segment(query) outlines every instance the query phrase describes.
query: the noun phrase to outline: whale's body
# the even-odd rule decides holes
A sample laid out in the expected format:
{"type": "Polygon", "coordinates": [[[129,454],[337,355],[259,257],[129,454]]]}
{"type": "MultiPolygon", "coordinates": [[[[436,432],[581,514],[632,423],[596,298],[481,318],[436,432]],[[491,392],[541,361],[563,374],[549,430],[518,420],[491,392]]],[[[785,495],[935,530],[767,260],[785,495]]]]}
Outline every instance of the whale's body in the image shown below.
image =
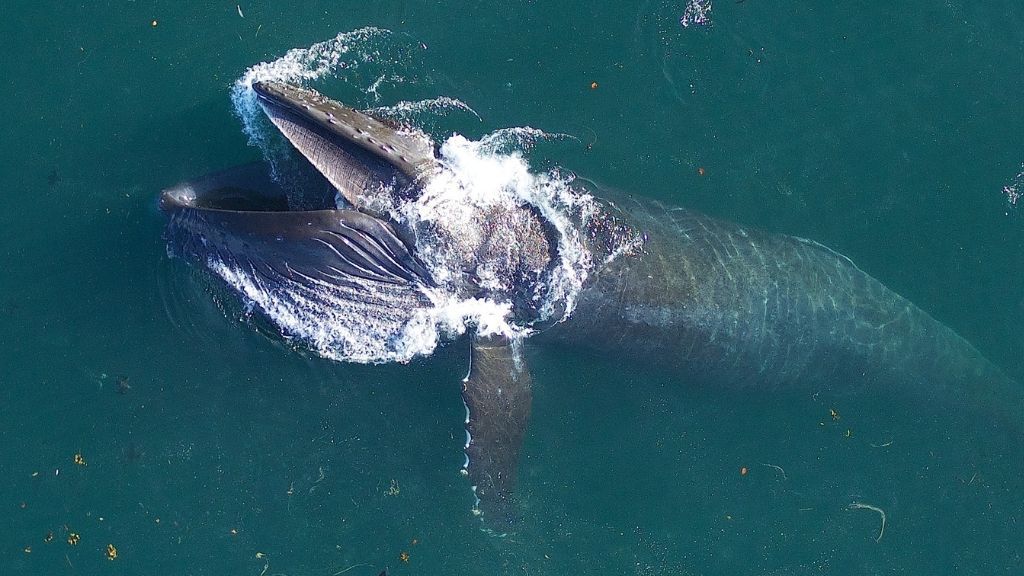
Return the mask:
{"type": "Polygon", "coordinates": [[[884,386],[917,381],[936,388],[985,381],[1004,382],[1008,379],[966,340],[856,266],[850,259],[814,241],[754,229],[689,210],[648,200],[627,199],[605,208],[643,235],[643,246],[628,257],[613,259],[593,272],[570,321],[552,327],[550,337],[622,356],[654,361],[687,377],[690,381],[767,388],[812,384],[822,388],[842,376],[847,386],[851,375],[866,386],[884,386]]]}
{"type": "MultiPolygon", "coordinates": [[[[855,266],[848,258],[812,241],[760,231],[653,201],[597,201],[597,212],[577,217],[583,245],[593,265],[565,321],[537,322],[535,341],[555,340],[674,370],[687,382],[758,388],[833,384],[924,390],[963,390],[1016,419],[1019,402],[1003,403],[1015,385],[963,338],[855,266]]],[[[289,314],[315,317],[343,311],[354,326],[387,341],[431,305],[430,291],[445,283],[465,295],[507,300],[511,316],[535,318],[536,290],[553,274],[561,248],[543,215],[529,208],[478,214],[482,232],[470,241],[390,219],[378,209],[382,201],[414,197],[435,168],[432,149],[393,128],[305,89],[272,83],[254,86],[271,120],[327,180],[313,197],[337,194],[347,207],[292,211],[261,165],[232,170],[168,189],[161,204],[170,215],[168,239],[177,251],[209,266],[259,309],[285,306],[289,314]],[[450,247],[454,270],[446,281],[421,264],[419,251],[450,247]],[[480,275],[480,268],[512,282],[514,292],[495,291],[480,275]]],[[[500,528],[515,515],[513,501],[517,465],[531,405],[531,378],[518,337],[480,332],[472,337],[472,367],[462,386],[467,410],[467,474],[489,525],[500,528]]]]}

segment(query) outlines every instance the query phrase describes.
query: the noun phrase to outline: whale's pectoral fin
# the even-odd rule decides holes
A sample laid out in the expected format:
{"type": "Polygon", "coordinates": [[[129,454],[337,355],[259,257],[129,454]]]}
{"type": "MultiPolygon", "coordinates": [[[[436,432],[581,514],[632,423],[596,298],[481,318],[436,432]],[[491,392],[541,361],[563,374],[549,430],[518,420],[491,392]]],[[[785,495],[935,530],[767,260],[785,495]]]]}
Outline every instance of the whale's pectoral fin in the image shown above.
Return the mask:
{"type": "Polygon", "coordinates": [[[531,376],[521,356],[520,343],[505,337],[484,337],[474,336],[472,346],[472,363],[470,372],[463,385],[463,396],[467,409],[467,464],[465,470],[471,480],[478,501],[476,511],[482,514],[486,523],[495,530],[507,529],[513,518],[512,508],[517,466],[531,408],[532,392],[531,376]]]}

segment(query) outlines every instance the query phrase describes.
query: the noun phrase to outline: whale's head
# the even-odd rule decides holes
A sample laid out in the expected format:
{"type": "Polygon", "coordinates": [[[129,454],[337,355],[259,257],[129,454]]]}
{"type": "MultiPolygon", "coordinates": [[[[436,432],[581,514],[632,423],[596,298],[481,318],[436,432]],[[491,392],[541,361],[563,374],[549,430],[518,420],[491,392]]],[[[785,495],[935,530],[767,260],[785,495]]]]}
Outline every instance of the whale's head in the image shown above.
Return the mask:
{"type": "Polygon", "coordinates": [[[367,212],[381,212],[399,199],[417,195],[421,184],[435,172],[438,166],[433,143],[426,135],[413,129],[406,129],[370,116],[338,103],[313,90],[290,84],[271,82],[255,82],[252,87],[269,119],[297,150],[337,191],[340,198],[351,207],[367,212]]]}
{"type": "Polygon", "coordinates": [[[272,176],[273,167],[260,162],[209,175],[165,190],[161,196],[160,207],[171,216],[170,236],[200,258],[241,259],[250,264],[260,263],[283,272],[290,270],[293,282],[304,276],[327,281],[351,281],[353,277],[387,282],[431,284],[430,274],[413,253],[412,231],[381,214],[398,197],[415,195],[419,185],[436,166],[432,145],[423,134],[404,134],[392,126],[330,100],[313,91],[287,84],[257,83],[252,87],[270,120],[309,164],[285,185],[272,176]],[[295,207],[295,193],[287,187],[301,186],[302,207],[295,207]]]}
{"type": "Polygon", "coordinates": [[[427,328],[448,300],[491,299],[527,321],[538,314],[535,285],[551,268],[558,251],[552,230],[536,211],[527,206],[472,208],[468,220],[478,224],[471,228],[451,226],[442,218],[419,219],[400,209],[415,204],[442,169],[432,141],[419,131],[374,118],[329,99],[312,90],[288,84],[260,82],[251,87],[272,124],[300,154],[299,177],[283,182],[262,162],[230,169],[180,184],[164,191],[159,205],[170,216],[166,234],[170,251],[199,263],[224,280],[248,305],[268,315],[287,337],[294,336],[325,357],[373,362],[407,359],[431,351],[438,332],[427,328]],[[295,186],[301,187],[301,203],[295,203],[295,186]]]}

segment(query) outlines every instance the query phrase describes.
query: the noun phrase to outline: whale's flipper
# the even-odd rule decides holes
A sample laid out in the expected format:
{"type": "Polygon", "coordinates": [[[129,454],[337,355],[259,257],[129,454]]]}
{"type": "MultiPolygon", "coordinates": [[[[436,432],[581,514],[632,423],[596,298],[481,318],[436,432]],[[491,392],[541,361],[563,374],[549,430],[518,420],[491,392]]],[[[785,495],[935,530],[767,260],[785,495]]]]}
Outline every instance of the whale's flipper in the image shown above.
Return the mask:
{"type": "Polygon", "coordinates": [[[489,526],[496,530],[507,529],[514,516],[512,507],[518,461],[531,409],[532,393],[532,380],[521,354],[518,343],[506,337],[475,337],[472,344],[472,363],[470,372],[463,385],[463,396],[467,409],[467,425],[468,439],[466,448],[467,462],[466,469],[478,499],[477,508],[489,526]]]}

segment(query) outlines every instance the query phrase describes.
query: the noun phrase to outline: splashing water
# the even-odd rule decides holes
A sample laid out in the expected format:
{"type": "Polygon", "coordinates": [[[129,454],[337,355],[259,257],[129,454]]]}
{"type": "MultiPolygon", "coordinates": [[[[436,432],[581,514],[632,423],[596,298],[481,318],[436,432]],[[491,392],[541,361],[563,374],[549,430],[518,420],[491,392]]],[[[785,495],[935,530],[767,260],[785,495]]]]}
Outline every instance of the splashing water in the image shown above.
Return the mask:
{"type": "Polygon", "coordinates": [[[1014,185],[1008,185],[1003,187],[1003,191],[1008,201],[1011,206],[1015,206],[1023,193],[1018,190],[1018,185],[1016,184],[1014,185]]]}
{"type": "Polygon", "coordinates": [[[243,130],[250,140],[250,144],[265,148],[264,125],[256,96],[251,87],[257,81],[273,81],[297,83],[301,84],[333,74],[341,69],[354,70],[361,66],[381,59],[380,45],[388,40],[393,35],[388,30],[370,27],[338,34],[335,38],[315,44],[307,48],[292,49],[279,59],[258,64],[248,69],[232,88],[231,99],[237,114],[243,123],[243,130]]]}
{"type": "Polygon", "coordinates": [[[477,120],[482,121],[478,113],[465,103],[457,99],[443,96],[436,98],[414,102],[404,101],[388,106],[374,108],[367,110],[371,115],[390,119],[401,122],[422,124],[424,114],[444,115],[451,111],[464,111],[474,116],[477,120]]]}
{"type": "MultiPolygon", "coordinates": [[[[555,172],[532,173],[520,150],[547,136],[535,129],[521,128],[498,131],[475,142],[455,134],[439,149],[443,170],[429,182],[419,197],[402,205],[394,216],[414,227],[423,222],[432,222],[443,230],[441,242],[433,238],[416,248],[427,257],[427,265],[441,285],[455,283],[456,263],[462,258],[458,255],[469,247],[480,245],[486,227],[478,219],[495,207],[510,208],[501,212],[514,216],[518,212],[511,208],[528,206],[538,211],[544,221],[557,232],[559,261],[546,281],[534,287],[534,299],[540,303],[538,321],[564,320],[573,312],[576,298],[594,264],[582,241],[579,226],[597,211],[594,199],[573,189],[572,177],[555,172]],[[517,141],[520,149],[501,154],[497,150],[511,146],[517,141]]],[[[520,288],[484,269],[477,276],[492,281],[491,291],[511,293],[520,288]]],[[[522,333],[525,326],[511,331],[522,333]]]]}
{"type": "Polygon", "coordinates": [[[513,127],[498,130],[483,137],[481,141],[482,146],[481,151],[491,154],[512,154],[529,151],[537,144],[543,141],[573,140],[579,142],[578,138],[567,134],[559,133],[549,133],[530,127],[513,127]]]}
{"type": "Polygon", "coordinates": [[[703,26],[710,24],[711,11],[712,7],[711,0],[688,0],[683,13],[680,19],[680,24],[685,28],[695,25],[703,26]]]}
{"type": "MultiPolygon", "coordinates": [[[[410,229],[434,231],[417,237],[415,249],[436,282],[436,287],[419,286],[396,292],[393,287],[365,286],[357,293],[324,284],[313,284],[307,291],[276,291],[235,263],[211,259],[206,266],[273,321],[287,338],[297,339],[321,356],[337,360],[374,363],[407,360],[432,353],[443,340],[474,330],[484,335],[500,334],[517,339],[530,335],[536,322],[557,322],[569,318],[593,264],[583,241],[582,228],[598,210],[594,198],[573,188],[573,176],[556,171],[533,173],[525,156],[537,142],[572,138],[525,127],[502,129],[474,141],[457,134],[447,138],[439,148],[440,172],[425,184],[421,195],[398,205],[381,207],[381,212],[410,229]],[[495,221],[481,221],[496,213],[510,216],[536,214],[555,235],[555,260],[529,289],[528,297],[536,304],[537,317],[516,320],[508,296],[524,288],[490,262],[479,262],[473,272],[489,296],[466,295],[463,276],[466,251],[478,246],[495,221]]],[[[265,119],[251,86],[256,81],[281,81],[306,85],[325,78],[354,85],[367,76],[356,72],[373,64],[373,81],[358,89],[367,102],[376,102],[381,83],[401,83],[410,62],[397,55],[395,35],[385,29],[363,28],[305,48],[291,50],[277,60],[252,66],[233,86],[232,101],[251,145],[259,147],[268,161],[283,154],[279,140],[266,138],[275,132],[265,119]]],[[[443,97],[374,108],[373,114],[421,126],[428,117],[442,117],[451,112],[467,112],[480,118],[469,106],[453,98],[443,97]]]]}
{"type": "Polygon", "coordinates": [[[1024,194],[1024,164],[1022,164],[1020,172],[1015,177],[1011,183],[1003,186],[1002,191],[1005,196],[1010,207],[1016,207],[1019,201],[1024,194]]]}

